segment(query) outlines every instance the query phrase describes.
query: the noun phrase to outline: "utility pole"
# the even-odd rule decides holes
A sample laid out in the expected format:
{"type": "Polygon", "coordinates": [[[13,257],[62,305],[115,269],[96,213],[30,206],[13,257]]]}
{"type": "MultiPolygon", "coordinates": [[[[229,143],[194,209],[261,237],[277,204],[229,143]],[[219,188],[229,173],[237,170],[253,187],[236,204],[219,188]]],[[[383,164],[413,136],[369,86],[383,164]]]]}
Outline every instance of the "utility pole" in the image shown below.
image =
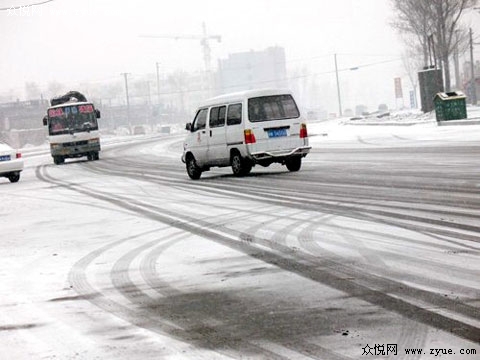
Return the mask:
{"type": "Polygon", "coordinates": [[[131,130],[130,113],[130,105],[129,101],[128,82],[128,77],[129,73],[122,73],[120,74],[124,76],[126,94],[127,110],[127,119],[129,131],[131,132],[132,128],[131,130]]]}
{"type": "Polygon", "coordinates": [[[336,53],[334,54],[335,66],[336,77],[337,89],[338,100],[339,112],[339,117],[342,117],[342,111],[341,98],[339,82],[338,68],[337,63],[337,55],[336,53]]]}
{"type": "Polygon", "coordinates": [[[150,106],[152,104],[151,97],[150,83],[147,79],[146,84],[147,89],[148,105],[150,106]]]}
{"type": "Polygon", "coordinates": [[[474,46],[473,39],[473,35],[472,28],[469,29],[470,41],[470,53],[471,73],[471,79],[472,99],[472,104],[476,105],[477,103],[476,89],[475,68],[473,53],[473,44],[474,46]]]}
{"type": "Polygon", "coordinates": [[[454,63],[455,79],[456,89],[460,89],[461,87],[460,75],[459,62],[459,53],[458,49],[459,45],[459,30],[455,30],[455,44],[453,57],[454,63]]]}
{"type": "Polygon", "coordinates": [[[160,103],[160,85],[159,68],[160,62],[156,62],[156,67],[157,85],[157,105],[161,104],[160,103]]]}

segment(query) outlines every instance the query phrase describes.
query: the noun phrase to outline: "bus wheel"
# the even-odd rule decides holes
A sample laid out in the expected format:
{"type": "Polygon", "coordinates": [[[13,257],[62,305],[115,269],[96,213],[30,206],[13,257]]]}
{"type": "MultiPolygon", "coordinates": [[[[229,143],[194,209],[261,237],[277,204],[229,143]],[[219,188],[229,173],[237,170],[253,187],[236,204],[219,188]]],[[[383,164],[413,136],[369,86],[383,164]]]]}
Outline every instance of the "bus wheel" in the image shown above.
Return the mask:
{"type": "Polygon", "coordinates": [[[301,167],[302,158],[298,156],[293,156],[295,157],[291,157],[286,160],[285,164],[288,170],[292,172],[299,171],[301,167]]]}
{"type": "Polygon", "coordinates": [[[193,155],[189,155],[186,160],[186,169],[188,174],[191,179],[196,180],[200,178],[202,172],[200,168],[197,164],[195,159],[193,155]]]}
{"type": "Polygon", "coordinates": [[[53,159],[55,164],[58,165],[63,164],[64,162],[64,158],[61,156],[54,156],[53,159]]]}
{"type": "Polygon", "coordinates": [[[88,153],[87,156],[88,161],[94,161],[99,160],[99,153],[97,152],[90,152],[92,153],[88,153]]]}

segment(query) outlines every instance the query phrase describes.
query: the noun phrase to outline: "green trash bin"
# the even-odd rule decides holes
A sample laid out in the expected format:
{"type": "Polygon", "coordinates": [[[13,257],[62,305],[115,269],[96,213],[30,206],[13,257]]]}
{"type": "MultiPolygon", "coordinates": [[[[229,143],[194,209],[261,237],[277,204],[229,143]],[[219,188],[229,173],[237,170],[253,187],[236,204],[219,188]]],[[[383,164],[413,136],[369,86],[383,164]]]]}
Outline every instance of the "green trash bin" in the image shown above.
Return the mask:
{"type": "Polygon", "coordinates": [[[435,95],[434,100],[434,104],[437,122],[441,121],[452,120],[467,119],[466,102],[466,96],[461,92],[440,92],[435,95]]]}

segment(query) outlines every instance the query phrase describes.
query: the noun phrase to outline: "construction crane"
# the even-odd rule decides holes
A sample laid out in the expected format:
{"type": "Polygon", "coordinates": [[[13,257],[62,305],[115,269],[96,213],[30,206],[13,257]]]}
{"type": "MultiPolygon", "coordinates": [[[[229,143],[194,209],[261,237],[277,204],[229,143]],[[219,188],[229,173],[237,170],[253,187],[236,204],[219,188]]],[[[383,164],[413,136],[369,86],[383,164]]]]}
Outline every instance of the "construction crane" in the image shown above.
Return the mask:
{"type": "Polygon", "coordinates": [[[205,22],[203,22],[202,25],[203,31],[203,35],[140,35],[140,37],[149,38],[162,38],[180,40],[180,39],[189,40],[199,40],[202,47],[206,72],[211,72],[211,51],[209,43],[210,39],[216,40],[221,43],[221,35],[213,35],[207,34],[205,22]]]}

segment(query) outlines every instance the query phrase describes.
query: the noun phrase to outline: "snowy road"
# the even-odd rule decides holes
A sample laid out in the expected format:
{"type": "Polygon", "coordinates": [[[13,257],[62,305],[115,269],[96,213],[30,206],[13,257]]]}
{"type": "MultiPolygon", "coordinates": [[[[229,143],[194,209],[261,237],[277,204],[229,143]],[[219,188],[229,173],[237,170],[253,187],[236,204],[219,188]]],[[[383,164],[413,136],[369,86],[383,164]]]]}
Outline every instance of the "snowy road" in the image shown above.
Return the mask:
{"type": "Polygon", "coordinates": [[[26,157],[26,168],[19,183],[0,182],[1,255],[0,274],[0,359],[340,359],[381,358],[381,344],[392,359],[434,359],[430,349],[452,349],[446,359],[476,359],[480,353],[480,126],[436,127],[429,125],[377,128],[315,124],[311,127],[313,150],[298,173],[290,173],[283,167],[256,168],[245,178],[232,177],[230,169],[213,169],[197,181],[189,180],[180,159],[182,137],[169,136],[105,145],[99,162],[71,161],[56,167],[47,154],[26,157]],[[422,354],[406,354],[407,349],[422,349],[422,354]]]}

